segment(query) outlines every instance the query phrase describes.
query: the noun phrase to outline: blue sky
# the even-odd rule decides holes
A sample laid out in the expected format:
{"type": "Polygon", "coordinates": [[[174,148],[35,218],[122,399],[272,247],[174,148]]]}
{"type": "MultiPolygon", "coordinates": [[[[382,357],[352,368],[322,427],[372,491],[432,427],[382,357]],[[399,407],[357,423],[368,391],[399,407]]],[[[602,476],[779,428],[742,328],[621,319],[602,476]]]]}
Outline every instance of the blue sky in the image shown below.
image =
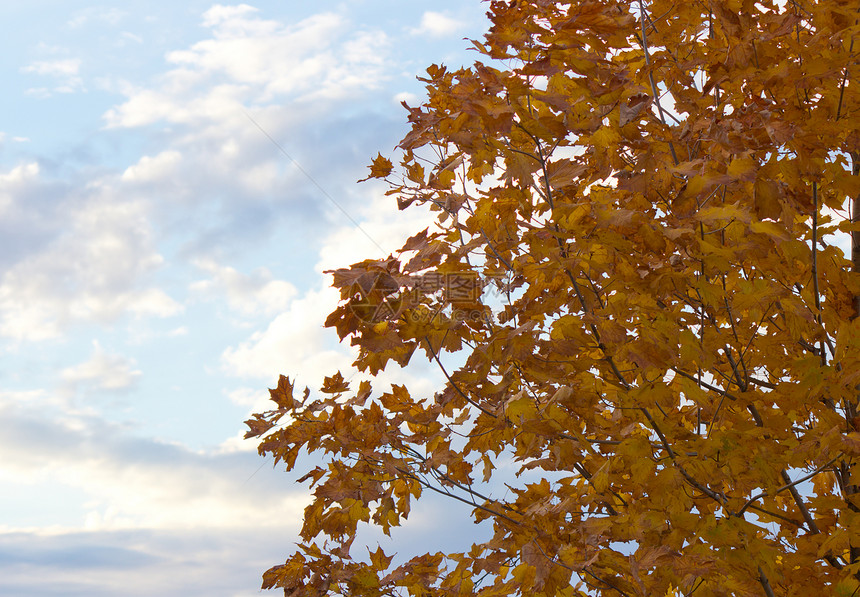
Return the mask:
{"type": "MultiPolygon", "coordinates": [[[[486,28],[485,7],[479,0],[213,3],[201,1],[93,4],[71,0],[0,4],[4,53],[0,110],[0,348],[0,594],[7,596],[137,595],[241,597],[258,594],[260,572],[289,555],[307,498],[304,489],[256,455],[254,442],[242,442],[243,420],[266,405],[267,390],[282,372],[316,387],[324,375],[349,367],[352,353],[320,325],[337,300],[322,271],[390,251],[430,221],[426,213],[400,213],[378,183],[355,184],[378,151],[388,155],[407,129],[401,100],[418,103],[424,88],[415,79],[430,63],[471,64],[477,57],[463,38],[480,38],[486,28]],[[278,142],[301,167],[283,155],[257,125],[278,142]],[[359,231],[335,202],[362,226],[359,231]]],[[[394,550],[448,542],[459,528],[444,504],[430,503],[417,511],[394,550]]],[[[431,391],[440,375],[421,365],[415,370],[386,372],[386,380],[408,383],[414,392],[431,391]]]]}

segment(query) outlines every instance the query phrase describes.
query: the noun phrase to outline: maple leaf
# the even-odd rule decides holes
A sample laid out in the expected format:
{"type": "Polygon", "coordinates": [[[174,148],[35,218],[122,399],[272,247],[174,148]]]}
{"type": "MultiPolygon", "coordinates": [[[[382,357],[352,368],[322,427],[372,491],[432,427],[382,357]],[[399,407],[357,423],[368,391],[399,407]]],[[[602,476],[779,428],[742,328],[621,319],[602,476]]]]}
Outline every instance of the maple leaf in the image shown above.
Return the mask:
{"type": "Polygon", "coordinates": [[[300,475],[315,487],[296,554],[264,574],[264,588],[283,588],[287,595],[613,595],[853,595],[860,584],[860,201],[860,103],[856,6],[840,0],[799,2],[529,1],[489,3],[490,30],[475,46],[484,61],[467,68],[428,67],[425,102],[408,110],[409,131],[398,146],[400,183],[392,183],[393,161],[377,155],[368,178],[385,178],[400,209],[424,204],[439,215],[434,227],[415,232],[395,255],[331,271],[343,303],[324,322],[358,349],[354,368],[374,377],[392,360],[403,368],[424,357],[446,380],[433,397],[398,384],[379,392],[366,380],[353,390],[341,372],[325,378],[319,392],[296,398],[286,376],[271,393],[278,409],[250,418],[248,437],[262,437],[259,450],[293,469],[302,450],[327,462],[300,475]],[[448,515],[492,526],[492,536],[466,552],[404,554],[396,568],[381,548],[353,558],[349,549],[362,526],[373,525],[393,536],[428,490],[453,500],[448,515]],[[497,467],[513,461],[517,479],[497,467]]]}
{"type": "Polygon", "coordinates": [[[386,178],[392,172],[393,168],[391,161],[380,154],[378,154],[376,158],[374,158],[370,166],[369,165],[370,172],[369,176],[357,182],[363,182],[372,178],[386,178]]]}

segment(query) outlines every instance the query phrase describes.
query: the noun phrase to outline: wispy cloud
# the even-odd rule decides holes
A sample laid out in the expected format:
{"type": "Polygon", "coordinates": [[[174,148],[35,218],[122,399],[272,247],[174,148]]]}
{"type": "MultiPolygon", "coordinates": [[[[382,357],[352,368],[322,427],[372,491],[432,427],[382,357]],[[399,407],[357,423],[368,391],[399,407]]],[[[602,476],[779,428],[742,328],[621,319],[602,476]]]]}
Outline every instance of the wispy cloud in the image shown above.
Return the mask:
{"type": "MultiPolygon", "coordinates": [[[[307,499],[304,489],[291,487],[288,479],[280,475],[255,473],[261,463],[254,453],[196,452],[182,446],[149,438],[136,437],[132,430],[94,415],[76,411],[56,403],[51,411],[41,408],[43,401],[27,400],[0,405],[0,455],[4,464],[0,489],[9,482],[8,474],[15,473],[16,482],[43,483],[49,478],[54,489],[51,494],[42,497],[40,508],[53,508],[56,526],[63,528],[85,527],[91,530],[209,528],[258,528],[280,517],[286,517],[289,524],[295,524],[307,499]],[[71,492],[88,495],[77,514],[65,514],[64,497],[71,492]],[[254,476],[250,487],[245,483],[254,476]]],[[[43,513],[43,521],[50,522],[51,514],[43,513]]]]}
{"type": "Polygon", "coordinates": [[[290,530],[275,519],[267,528],[232,530],[206,528],[154,531],[143,529],[78,532],[51,532],[25,531],[0,533],[0,588],[7,597],[147,597],[155,595],[181,595],[185,597],[259,597],[262,571],[275,564],[285,552],[283,536],[290,530]]]}
{"type": "Polygon", "coordinates": [[[96,23],[106,24],[112,26],[118,25],[127,15],[127,13],[117,8],[109,8],[102,6],[95,6],[76,11],[75,15],[67,22],[67,27],[77,29],[89,24],[96,23]]]}
{"type": "Polygon", "coordinates": [[[37,61],[20,69],[26,73],[32,73],[45,76],[64,77],[72,77],[78,75],[81,63],[81,59],[56,59],[58,60],[37,61]]]}
{"type": "Polygon", "coordinates": [[[63,58],[59,59],[37,61],[20,68],[21,72],[55,79],[57,81],[51,86],[35,87],[28,89],[27,93],[36,97],[45,98],[57,93],[73,93],[84,90],[83,80],[79,75],[81,60],[76,58],[63,58]]]}

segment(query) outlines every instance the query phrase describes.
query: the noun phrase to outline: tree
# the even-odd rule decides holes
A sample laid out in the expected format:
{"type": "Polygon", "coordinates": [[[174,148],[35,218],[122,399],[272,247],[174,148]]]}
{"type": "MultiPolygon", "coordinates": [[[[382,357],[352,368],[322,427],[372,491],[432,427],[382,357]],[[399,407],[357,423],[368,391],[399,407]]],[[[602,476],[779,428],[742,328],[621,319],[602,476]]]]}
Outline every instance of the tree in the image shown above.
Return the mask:
{"type": "Polygon", "coordinates": [[[301,449],[328,459],[301,477],[314,487],[296,554],[264,574],[264,588],[281,587],[287,595],[697,595],[860,595],[860,441],[858,409],[860,370],[860,225],[851,220],[860,210],[860,86],[858,3],[847,0],[576,0],[491,1],[491,29],[482,42],[472,42],[484,61],[454,72],[437,65],[426,70],[427,101],[410,112],[399,168],[381,155],[372,161],[370,177],[387,180],[401,208],[428,203],[438,214],[438,224],[411,237],[398,254],[332,272],[343,301],[325,322],[360,350],[354,367],[372,376],[386,367],[425,357],[441,366],[448,383],[434,396],[415,396],[399,385],[379,392],[366,380],[352,387],[339,372],[325,379],[319,393],[296,395],[286,376],[271,393],[277,408],[252,418],[248,436],[261,436],[259,450],[292,469],[301,449]],[[467,504],[473,520],[492,524],[493,538],[462,553],[423,554],[397,565],[381,548],[365,556],[350,547],[360,523],[388,531],[408,517],[411,502],[430,490],[467,504]],[[504,458],[514,458],[534,481],[511,485],[505,497],[481,490],[504,458]],[[853,263],[837,246],[840,237],[854,236],[853,263]]]}

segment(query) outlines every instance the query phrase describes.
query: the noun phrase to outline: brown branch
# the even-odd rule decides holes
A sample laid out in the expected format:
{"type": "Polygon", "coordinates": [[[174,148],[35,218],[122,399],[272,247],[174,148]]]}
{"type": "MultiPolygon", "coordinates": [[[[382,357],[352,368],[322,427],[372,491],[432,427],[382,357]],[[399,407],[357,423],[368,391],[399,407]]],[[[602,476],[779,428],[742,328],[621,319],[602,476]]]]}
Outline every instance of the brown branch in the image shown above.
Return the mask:
{"type": "MultiPolygon", "coordinates": [[[[546,199],[548,204],[551,209],[553,208],[553,201],[552,190],[550,186],[547,171],[546,159],[544,156],[540,140],[529,132],[520,122],[516,125],[527,134],[535,144],[541,162],[541,166],[544,176],[544,183],[546,190],[546,199]]],[[[589,324],[590,329],[601,350],[606,355],[604,358],[609,364],[613,373],[625,389],[630,389],[631,386],[618,368],[611,356],[607,354],[606,347],[603,343],[599,332],[594,324],[589,324]]],[[[589,313],[589,309],[578,283],[570,270],[564,267],[564,271],[571,283],[581,307],[585,313],[589,313]]],[[[568,256],[567,250],[560,238],[556,236],[556,241],[564,259],[568,256]]],[[[556,233],[558,231],[558,226],[554,225],[556,233]]]]}
{"type": "Polygon", "coordinates": [[[768,579],[761,567],[762,566],[758,566],[759,577],[758,579],[762,586],[764,590],[767,597],[776,597],[771,587],[768,579]]]}
{"type": "Polygon", "coordinates": [[[751,384],[770,389],[775,389],[777,386],[774,384],[767,381],[758,379],[750,376],[749,381],[751,384]]]}
{"type": "Polygon", "coordinates": [[[529,136],[535,144],[538,153],[539,161],[541,165],[542,173],[544,178],[544,182],[547,192],[547,202],[550,208],[553,209],[554,205],[551,188],[549,184],[549,178],[547,168],[546,159],[543,154],[542,145],[539,140],[520,123],[516,122],[517,126],[529,136]]]}
{"type": "Polygon", "coordinates": [[[742,516],[752,503],[764,497],[777,495],[783,491],[812,478],[820,473],[829,467],[841,457],[842,453],[841,452],[836,456],[825,464],[819,467],[811,473],[795,481],[786,484],[780,487],[771,494],[766,491],[761,492],[755,496],[751,497],[739,511],[734,515],[738,517],[742,516]]]}
{"type": "MultiPolygon", "coordinates": [[[[788,489],[810,530],[810,534],[819,534],[820,530],[796,488],[792,482],[786,470],[782,469],[781,473],[783,480],[789,484],[788,489]]],[[[842,569],[843,565],[831,554],[827,554],[823,557],[832,566],[838,569],[842,569]]]]}
{"type": "Polygon", "coordinates": [[[705,439],[710,439],[710,435],[713,428],[718,418],[718,415],[721,409],[724,402],[725,396],[721,396],[721,397],[713,414],[711,417],[711,420],[705,435],[705,439]]]}
{"type": "Polygon", "coordinates": [[[745,378],[742,377],[735,361],[731,354],[730,349],[727,345],[724,349],[725,354],[734,374],[735,380],[741,392],[746,392],[748,388],[748,383],[745,378]]]}

